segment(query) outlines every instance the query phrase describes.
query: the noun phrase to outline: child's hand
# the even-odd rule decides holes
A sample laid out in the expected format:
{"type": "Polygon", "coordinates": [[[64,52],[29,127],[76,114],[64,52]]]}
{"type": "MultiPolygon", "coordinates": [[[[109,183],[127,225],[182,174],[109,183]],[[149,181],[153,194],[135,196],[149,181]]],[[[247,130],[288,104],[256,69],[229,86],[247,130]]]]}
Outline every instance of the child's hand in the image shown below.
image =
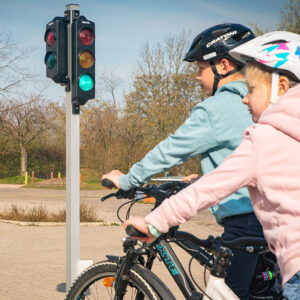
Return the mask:
{"type": "Polygon", "coordinates": [[[190,175],[182,178],[183,183],[184,182],[188,182],[192,183],[201,177],[197,174],[192,174],[190,175]]]}
{"type": "Polygon", "coordinates": [[[119,180],[120,175],[123,175],[123,173],[118,170],[112,170],[112,171],[108,173],[103,175],[101,180],[106,179],[107,179],[113,182],[116,188],[120,189],[119,180]]]}
{"type": "Polygon", "coordinates": [[[156,238],[150,233],[147,223],[144,221],[144,217],[131,217],[131,218],[125,221],[123,225],[123,226],[125,230],[128,225],[131,225],[138,230],[143,233],[147,235],[147,237],[137,237],[139,240],[144,241],[150,244],[154,242],[156,238]]]}

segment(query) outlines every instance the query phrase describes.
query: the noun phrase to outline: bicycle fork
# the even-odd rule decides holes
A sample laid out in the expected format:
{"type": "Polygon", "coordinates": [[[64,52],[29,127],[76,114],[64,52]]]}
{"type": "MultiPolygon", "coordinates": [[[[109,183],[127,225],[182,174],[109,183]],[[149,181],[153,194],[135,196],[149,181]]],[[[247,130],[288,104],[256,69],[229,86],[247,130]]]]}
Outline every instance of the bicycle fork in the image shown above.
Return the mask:
{"type": "Polygon", "coordinates": [[[119,257],[118,266],[115,279],[115,292],[116,292],[114,300],[122,300],[126,292],[127,287],[130,279],[130,271],[132,267],[136,260],[136,255],[135,250],[136,249],[132,248],[127,250],[125,257],[119,257]]]}

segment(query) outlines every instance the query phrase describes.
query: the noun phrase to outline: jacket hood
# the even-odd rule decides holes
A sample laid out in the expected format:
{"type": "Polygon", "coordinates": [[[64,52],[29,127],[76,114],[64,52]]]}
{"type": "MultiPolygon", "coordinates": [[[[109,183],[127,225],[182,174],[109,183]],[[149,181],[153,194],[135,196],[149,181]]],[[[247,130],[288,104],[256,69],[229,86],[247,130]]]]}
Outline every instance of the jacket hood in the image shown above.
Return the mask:
{"type": "Polygon", "coordinates": [[[297,140],[300,141],[300,84],[299,84],[293,88],[289,89],[286,94],[282,95],[277,103],[269,106],[269,107],[261,116],[258,122],[260,124],[265,124],[270,125],[297,140]]]}

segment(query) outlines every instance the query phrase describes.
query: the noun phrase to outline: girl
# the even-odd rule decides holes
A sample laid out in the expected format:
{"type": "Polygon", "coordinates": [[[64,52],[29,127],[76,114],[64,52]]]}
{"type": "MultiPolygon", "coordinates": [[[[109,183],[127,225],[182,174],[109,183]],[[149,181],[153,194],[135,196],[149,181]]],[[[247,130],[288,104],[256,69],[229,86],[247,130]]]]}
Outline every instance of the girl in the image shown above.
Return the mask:
{"type": "Polygon", "coordinates": [[[131,224],[139,230],[147,234],[146,241],[150,243],[163,232],[167,232],[169,227],[180,224],[195,216],[199,211],[211,207],[236,190],[244,186],[248,187],[255,213],[263,227],[265,237],[268,242],[270,250],[276,255],[283,279],[284,295],[289,300],[300,299],[300,129],[300,85],[290,88],[300,81],[300,35],[286,32],[271,32],[250,41],[232,50],[230,54],[237,59],[247,63],[245,74],[249,91],[243,102],[248,105],[248,109],[253,119],[257,123],[246,130],[241,144],[217,169],[204,176],[179,193],[166,200],[156,209],[144,218],[132,218],[126,221],[124,226],[131,224]]]}

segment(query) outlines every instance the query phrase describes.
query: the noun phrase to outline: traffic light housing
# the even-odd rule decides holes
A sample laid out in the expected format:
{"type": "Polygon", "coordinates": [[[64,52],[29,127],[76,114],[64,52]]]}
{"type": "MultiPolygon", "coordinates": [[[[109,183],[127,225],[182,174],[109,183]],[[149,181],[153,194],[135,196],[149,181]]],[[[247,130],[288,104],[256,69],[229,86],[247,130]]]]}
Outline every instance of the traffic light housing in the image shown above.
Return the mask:
{"type": "Polygon", "coordinates": [[[67,78],[68,74],[68,53],[67,46],[68,48],[67,33],[67,25],[66,21],[64,17],[55,17],[52,21],[47,24],[44,39],[46,43],[46,53],[45,57],[46,71],[46,76],[51,79],[55,82],[63,85],[67,84],[68,80],[67,78]]]}
{"type": "Polygon", "coordinates": [[[83,105],[90,99],[95,98],[95,26],[94,22],[88,20],[83,16],[79,16],[72,24],[72,89],[71,87],[72,95],[72,101],[75,106],[83,105]]]}

